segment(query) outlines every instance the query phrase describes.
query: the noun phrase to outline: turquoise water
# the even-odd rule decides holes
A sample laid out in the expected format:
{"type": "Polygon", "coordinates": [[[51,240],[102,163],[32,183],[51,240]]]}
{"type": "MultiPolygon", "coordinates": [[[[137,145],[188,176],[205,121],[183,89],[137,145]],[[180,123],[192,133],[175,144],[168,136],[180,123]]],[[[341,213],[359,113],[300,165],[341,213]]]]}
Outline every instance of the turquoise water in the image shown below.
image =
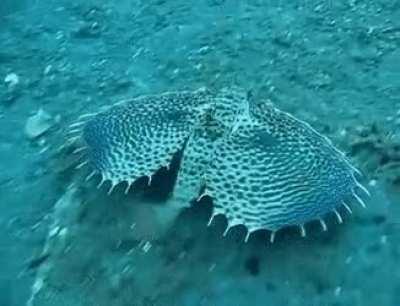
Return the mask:
{"type": "Polygon", "coordinates": [[[371,305],[400,306],[400,230],[400,3],[396,1],[231,1],[227,0],[177,1],[48,1],[2,1],[0,5],[0,273],[0,306],[41,305],[105,305],[212,306],[285,305],[308,306],[371,305]],[[144,181],[126,196],[122,187],[107,195],[108,187],[96,189],[99,178],[85,182],[89,169],[74,169],[80,162],[71,149],[58,149],[67,142],[68,126],[83,114],[99,111],[101,107],[136,96],[178,90],[194,90],[204,86],[216,91],[236,85],[251,93],[253,99],[269,99],[280,108],[311,124],[317,131],[328,136],[364,174],[363,182],[373,195],[366,203],[367,209],[353,205],[353,215],[343,214],[344,223],[339,225],[334,216],[327,217],[328,232],[322,232],[319,224],[307,224],[307,237],[302,238],[296,228],[279,231],[272,245],[268,233],[258,231],[245,243],[246,232],[240,227],[234,228],[224,237],[226,221],[221,215],[207,228],[212,203],[208,198],[176,214],[162,204],[173,183],[169,173],[160,172],[149,189],[144,181]]]}

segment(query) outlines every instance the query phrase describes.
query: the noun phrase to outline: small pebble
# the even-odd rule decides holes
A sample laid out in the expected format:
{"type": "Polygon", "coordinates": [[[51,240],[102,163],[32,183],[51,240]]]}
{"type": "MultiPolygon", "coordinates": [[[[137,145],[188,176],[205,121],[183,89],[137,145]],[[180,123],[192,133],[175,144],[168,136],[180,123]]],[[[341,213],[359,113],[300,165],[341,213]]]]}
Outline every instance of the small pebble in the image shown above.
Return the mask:
{"type": "Polygon", "coordinates": [[[44,75],[48,75],[52,70],[52,65],[48,65],[44,70],[44,75]]]}
{"type": "Polygon", "coordinates": [[[337,297],[341,294],[342,290],[343,289],[339,286],[335,288],[334,295],[337,297]]]}
{"type": "Polygon", "coordinates": [[[216,263],[212,263],[214,264],[211,264],[208,270],[210,272],[214,271],[215,267],[216,267],[216,263]]]}
{"type": "Polygon", "coordinates": [[[353,259],[353,257],[352,256],[348,256],[345,260],[345,264],[347,264],[347,265],[351,263],[352,263],[353,259]]]}
{"type": "Polygon", "coordinates": [[[59,231],[59,235],[63,237],[67,235],[68,231],[68,229],[64,227],[65,228],[63,228],[59,231]]]}
{"type": "Polygon", "coordinates": [[[150,242],[148,240],[143,247],[142,249],[144,253],[147,253],[150,249],[152,246],[150,242]]]}
{"type": "Polygon", "coordinates": [[[59,232],[60,231],[60,227],[58,226],[57,226],[53,228],[49,231],[49,236],[52,237],[56,236],[59,232]]]}
{"type": "Polygon", "coordinates": [[[8,73],[10,74],[7,74],[4,80],[4,81],[7,85],[10,88],[14,87],[19,84],[19,76],[17,74],[13,73],[8,73]]]}
{"type": "Polygon", "coordinates": [[[25,132],[26,136],[30,139],[34,139],[42,135],[46,132],[53,126],[54,122],[54,121],[51,115],[42,109],[39,109],[36,114],[28,118],[28,119],[25,125],[25,132]]]}

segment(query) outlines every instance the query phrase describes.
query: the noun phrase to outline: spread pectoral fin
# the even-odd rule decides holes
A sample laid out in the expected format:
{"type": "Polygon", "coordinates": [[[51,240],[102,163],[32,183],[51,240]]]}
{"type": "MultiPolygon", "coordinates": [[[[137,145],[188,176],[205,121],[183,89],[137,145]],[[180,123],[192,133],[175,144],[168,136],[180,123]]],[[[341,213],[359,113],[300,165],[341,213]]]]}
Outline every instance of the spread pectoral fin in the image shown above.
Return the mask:
{"type": "Polygon", "coordinates": [[[109,180],[113,186],[124,181],[129,185],[141,176],[150,176],[162,166],[167,166],[176,152],[183,149],[184,145],[193,129],[199,114],[195,111],[198,106],[207,103],[208,96],[206,92],[192,92],[170,93],[159,95],[139,97],[127,102],[117,104],[109,109],[93,116],[83,124],[81,137],[86,148],[85,152],[88,161],[94,169],[102,175],[103,180],[109,180]]]}
{"type": "Polygon", "coordinates": [[[315,138],[309,139],[305,137],[297,139],[290,136],[290,131],[283,133],[276,133],[265,125],[254,123],[242,124],[234,133],[224,139],[216,149],[210,166],[206,174],[206,189],[213,199],[214,209],[213,215],[224,214],[228,220],[228,228],[241,224],[246,226],[249,232],[261,229],[266,229],[274,231],[284,227],[293,225],[300,226],[312,220],[318,220],[327,213],[332,212],[346,199],[352,195],[352,188],[356,186],[352,169],[336,150],[330,150],[330,143],[325,143],[323,138],[315,138]]]}

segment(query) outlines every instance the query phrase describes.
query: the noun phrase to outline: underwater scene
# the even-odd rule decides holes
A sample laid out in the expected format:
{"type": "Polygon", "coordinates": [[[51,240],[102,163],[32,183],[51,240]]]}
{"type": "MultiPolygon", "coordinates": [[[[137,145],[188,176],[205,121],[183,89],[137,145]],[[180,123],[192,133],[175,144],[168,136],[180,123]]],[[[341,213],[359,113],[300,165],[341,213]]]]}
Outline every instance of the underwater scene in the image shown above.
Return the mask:
{"type": "Polygon", "coordinates": [[[0,306],[400,306],[400,0],[291,0],[117,0],[0,0],[0,306]]]}

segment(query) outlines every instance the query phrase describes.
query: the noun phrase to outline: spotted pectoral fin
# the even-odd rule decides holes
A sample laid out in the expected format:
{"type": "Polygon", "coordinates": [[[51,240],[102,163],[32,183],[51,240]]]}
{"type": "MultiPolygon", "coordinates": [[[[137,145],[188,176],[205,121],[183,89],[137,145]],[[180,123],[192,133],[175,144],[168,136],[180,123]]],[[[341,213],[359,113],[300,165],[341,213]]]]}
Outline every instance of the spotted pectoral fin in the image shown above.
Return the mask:
{"type": "Polygon", "coordinates": [[[194,110],[208,99],[206,92],[181,92],[141,97],[118,104],[105,111],[92,116],[82,125],[80,138],[83,142],[87,159],[94,171],[100,173],[103,181],[111,181],[112,187],[121,182],[127,182],[128,187],[138,178],[142,176],[150,176],[162,166],[167,166],[175,153],[183,148],[196,122],[197,115],[194,110]]]}
{"type": "Polygon", "coordinates": [[[327,213],[334,212],[354,194],[354,189],[358,184],[354,177],[353,170],[338,152],[326,149],[331,146],[322,138],[302,139],[290,137],[290,131],[283,133],[276,133],[265,126],[255,123],[241,125],[236,131],[224,139],[218,147],[206,174],[206,190],[213,200],[214,210],[213,215],[224,214],[228,220],[228,229],[233,226],[241,224],[247,227],[249,233],[261,229],[267,229],[274,232],[286,226],[300,226],[303,236],[305,233],[303,225],[312,220],[320,220],[327,213]]]}

